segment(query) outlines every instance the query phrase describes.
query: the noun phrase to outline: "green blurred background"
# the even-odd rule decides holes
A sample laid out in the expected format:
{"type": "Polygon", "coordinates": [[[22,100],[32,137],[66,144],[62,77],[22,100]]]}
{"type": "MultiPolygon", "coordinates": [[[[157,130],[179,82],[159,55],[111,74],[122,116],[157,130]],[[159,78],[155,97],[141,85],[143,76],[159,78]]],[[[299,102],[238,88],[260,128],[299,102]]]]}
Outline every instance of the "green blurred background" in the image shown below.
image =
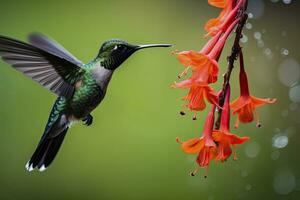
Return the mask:
{"type": "MultiPolygon", "coordinates": [[[[106,200],[145,199],[183,200],[198,199],[300,199],[299,127],[300,123],[299,117],[300,88],[298,84],[300,71],[299,38],[299,25],[300,7],[299,2],[286,0],[250,0],[249,11],[251,13],[243,41],[245,59],[252,93],[259,97],[278,97],[278,104],[260,108],[262,128],[256,129],[254,123],[240,126],[234,133],[250,136],[252,140],[238,148],[239,161],[228,160],[225,164],[211,163],[208,179],[204,179],[201,172],[195,177],[189,176],[189,172],[195,168],[194,156],[185,155],[175,141],[176,136],[186,140],[201,134],[206,112],[200,114],[197,121],[191,121],[192,113],[182,118],[178,113],[183,103],[180,99],[187,91],[173,90],[169,87],[183,68],[171,54],[171,50],[198,50],[205,44],[203,25],[208,19],[217,15],[219,10],[209,6],[205,0],[122,0],[68,1],[0,0],[0,34],[24,40],[30,32],[38,31],[53,37],[82,61],[87,62],[93,58],[104,40],[112,38],[121,38],[133,43],[174,43],[173,49],[148,49],[137,53],[127,60],[115,73],[104,101],[94,112],[94,123],[90,128],[79,124],[72,127],[53,165],[43,173],[26,171],[24,166],[38,143],[55,96],[37,84],[0,61],[0,90],[1,94],[0,125],[0,200],[48,199],[102,199],[106,200]]],[[[232,83],[234,99],[239,95],[237,78],[238,72],[234,70],[232,83]]],[[[221,59],[221,74],[225,71],[226,57],[229,53],[231,38],[221,59]]],[[[220,83],[213,85],[216,89],[220,88],[220,83]]]]}

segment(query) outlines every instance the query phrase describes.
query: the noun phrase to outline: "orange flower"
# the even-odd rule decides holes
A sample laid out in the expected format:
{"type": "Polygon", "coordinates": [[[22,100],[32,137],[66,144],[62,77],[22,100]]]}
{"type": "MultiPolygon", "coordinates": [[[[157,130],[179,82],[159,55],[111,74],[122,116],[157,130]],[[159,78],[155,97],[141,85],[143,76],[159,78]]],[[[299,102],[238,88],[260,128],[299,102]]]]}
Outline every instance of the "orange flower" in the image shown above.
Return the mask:
{"type": "Polygon", "coordinates": [[[241,51],[240,56],[240,72],[239,76],[240,82],[240,92],[241,94],[239,98],[234,101],[231,105],[231,107],[233,110],[233,114],[238,114],[238,117],[236,121],[235,126],[237,129],[239,122],[239,121],[243,123],[248,123],[253,121],[254,119],[254,112],[255,114],[256,121],[257,123],[257,127],[260,127],[259,116],[260,115],[256,112],[256,108],[263,105],[268,104],[272,104],[276,102],[276,99],[269,99],[271,98],[264,99],[258,98],[250,95],[249,90],[248,84],[247,75],[245,71],[244,66],[243,54],[241,51]]]}
{"type": "MultiPolygon", "coordinates": [[[[217,151],[216,160],[225,161],[226,161],[228,157],[230,157],[232,153],[231,146],[233,146],[233,147],[237,144],[241,144],[249,140],[249,137],[240,137],[234,134],[230,133],[230,104],[229,106],[230,98],[230,85],[227,90],[224,105],[222,111],[220,129],[218,130],[214,130],[213,133],[213,138],[214,140],[217,144],[217,151]]],[[[234,159],[238,159],[236,157],[236,152],[234,152],[234,159]]]]}
{"type": "Polygon", "coordinates": [[[220,56],[226,41],[228,37],[239,20],[235,20],[228,28],[222,36],[222,32],[220,32],[207,42],[207,43],[200,52],[192,51],[194,50],[180,52],[176,52],[177,57],[180,62],[187,68],[179,75],[179,78],[187,74],[187,70],[191,67],[193,76],[192,74],[191,80],[198,83],[207,84],[213,83],[217,81],[218,73],[219,69],[218,60],[220,56]]]}
{"type": "Polygon", "coordinates": [[[205,99],[209,102],[214,105],[218,105],[218,99],[217,95],[213,89],[210,86],[206,85],[195,84],[189,79],[178,83],[174,83],[173,87],[176,88],[190,88],[189,92],[187,96],[183,97],[183,100],[187,101],[189,103],[186,105],[190,110],[195,111],[201,111],[205,109],[206,107],[205,99]]]}
{"type": "MultiPolygon", "coordinates": [[[[216,150],[216,145],[212,137],[212,133],[214,122],[214,118],[215,106],[212,106],[212,108],[207,117],[205,123],[202,137],[198,138],[194,138],[189,140],[185,142],[181,142],[178,138],[177,142],[181,143],[181,147],[184,152],[190,154],[198,154],[197,160],[196,160],[199,166],[201,167],[208,168],[209,164],[212,159],[214,159],[216,150]]],[[[197,168],[191,175],[195,175],[195,174],[198,170],[197,168]]]]}
{"type": "Polygon", "coordinates": [[[238,13],[239,9],[241,9],[245,4],[245,0],[236,0],[238,1],[232,0],[208,0],[208,3],[213,6],[223,9],[220,14],[217,18],[210,19],[205,25],[204,29],[208,32],[205,37],[210,36],[214,36],[220,31],[225,32],[230,25],[235,19],[238,13]]]}
{"type": "Polygon", "coordinates": [[[187,73],[188,67],[191,67],[194,81],[200,82],[203,83],[207,83],[207,84],[216,82],[219,70],[218,63],[212,58],[207,55],[191,50],[189,51],[185,51],[177,53],[177,57],[180,62],[185,66],[187,67],[185,71],[178,77],[181,78],[181,76],[188,74],[187,73]]]}

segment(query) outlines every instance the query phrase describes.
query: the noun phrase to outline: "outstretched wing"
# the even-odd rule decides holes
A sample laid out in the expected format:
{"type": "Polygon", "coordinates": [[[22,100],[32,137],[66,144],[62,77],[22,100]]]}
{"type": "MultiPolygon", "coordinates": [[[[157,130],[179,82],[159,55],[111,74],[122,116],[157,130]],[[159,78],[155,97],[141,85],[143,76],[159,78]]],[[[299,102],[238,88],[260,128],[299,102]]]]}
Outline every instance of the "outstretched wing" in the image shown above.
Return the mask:
{"type": "Polygon", "coordinates": [[[46,88],[52,91],[58,95],[68,98],[73,95],[74,89],[74,85],[84,72],[84,69],[72,62],[64,58],[42,49],[8,37],[0,36],[0,55],[2,59],[11,65],[17,70],[23,73],[29,77],[36,81],[46,88]]]}
{"type": "Polygon", "coordinates": [[[29,43],[36,47],[37,47],[45,51],[57,56],[61,58],[63,58],[75,64],[76,65],[81,66],[84,64],[79,60],[63,47],[55,41],[52,39],[51,39],[40,33],[32,33],[34,34],[30,34],[28,38],[29,39],[29,43]]]}

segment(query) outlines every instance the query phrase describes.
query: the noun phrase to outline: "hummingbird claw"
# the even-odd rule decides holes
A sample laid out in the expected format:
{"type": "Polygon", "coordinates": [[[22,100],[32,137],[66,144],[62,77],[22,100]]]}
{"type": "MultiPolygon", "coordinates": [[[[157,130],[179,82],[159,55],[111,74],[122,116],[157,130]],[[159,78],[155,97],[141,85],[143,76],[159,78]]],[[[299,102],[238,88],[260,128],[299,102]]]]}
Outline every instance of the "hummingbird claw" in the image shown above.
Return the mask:
{"type": "Polygon", "coordinates": [[[93,116],[89,114],[90,115],[88,115],[82,120],[86,126],[90,126],[93,122],[93,116]]]}

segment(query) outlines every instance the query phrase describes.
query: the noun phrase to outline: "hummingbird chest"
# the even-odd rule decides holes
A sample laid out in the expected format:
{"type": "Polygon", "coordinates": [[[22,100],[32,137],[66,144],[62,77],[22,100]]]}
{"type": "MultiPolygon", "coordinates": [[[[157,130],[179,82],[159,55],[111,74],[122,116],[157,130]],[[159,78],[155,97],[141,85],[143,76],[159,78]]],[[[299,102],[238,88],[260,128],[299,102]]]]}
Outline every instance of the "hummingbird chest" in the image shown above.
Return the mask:
{"type": "Polygon", "coordinates": [[[81,119],[88,115],[88,114],[98,106],[103,99],[105,95],[106,91],[106,87],[102,87],[98,84],[97,84],[96,80],[91,77],[85,77],[83,80],[79,81],[76,85],[76,89],[72,99],[70,101],[70,107],[71,115],[76,119],[81,119]]]}

